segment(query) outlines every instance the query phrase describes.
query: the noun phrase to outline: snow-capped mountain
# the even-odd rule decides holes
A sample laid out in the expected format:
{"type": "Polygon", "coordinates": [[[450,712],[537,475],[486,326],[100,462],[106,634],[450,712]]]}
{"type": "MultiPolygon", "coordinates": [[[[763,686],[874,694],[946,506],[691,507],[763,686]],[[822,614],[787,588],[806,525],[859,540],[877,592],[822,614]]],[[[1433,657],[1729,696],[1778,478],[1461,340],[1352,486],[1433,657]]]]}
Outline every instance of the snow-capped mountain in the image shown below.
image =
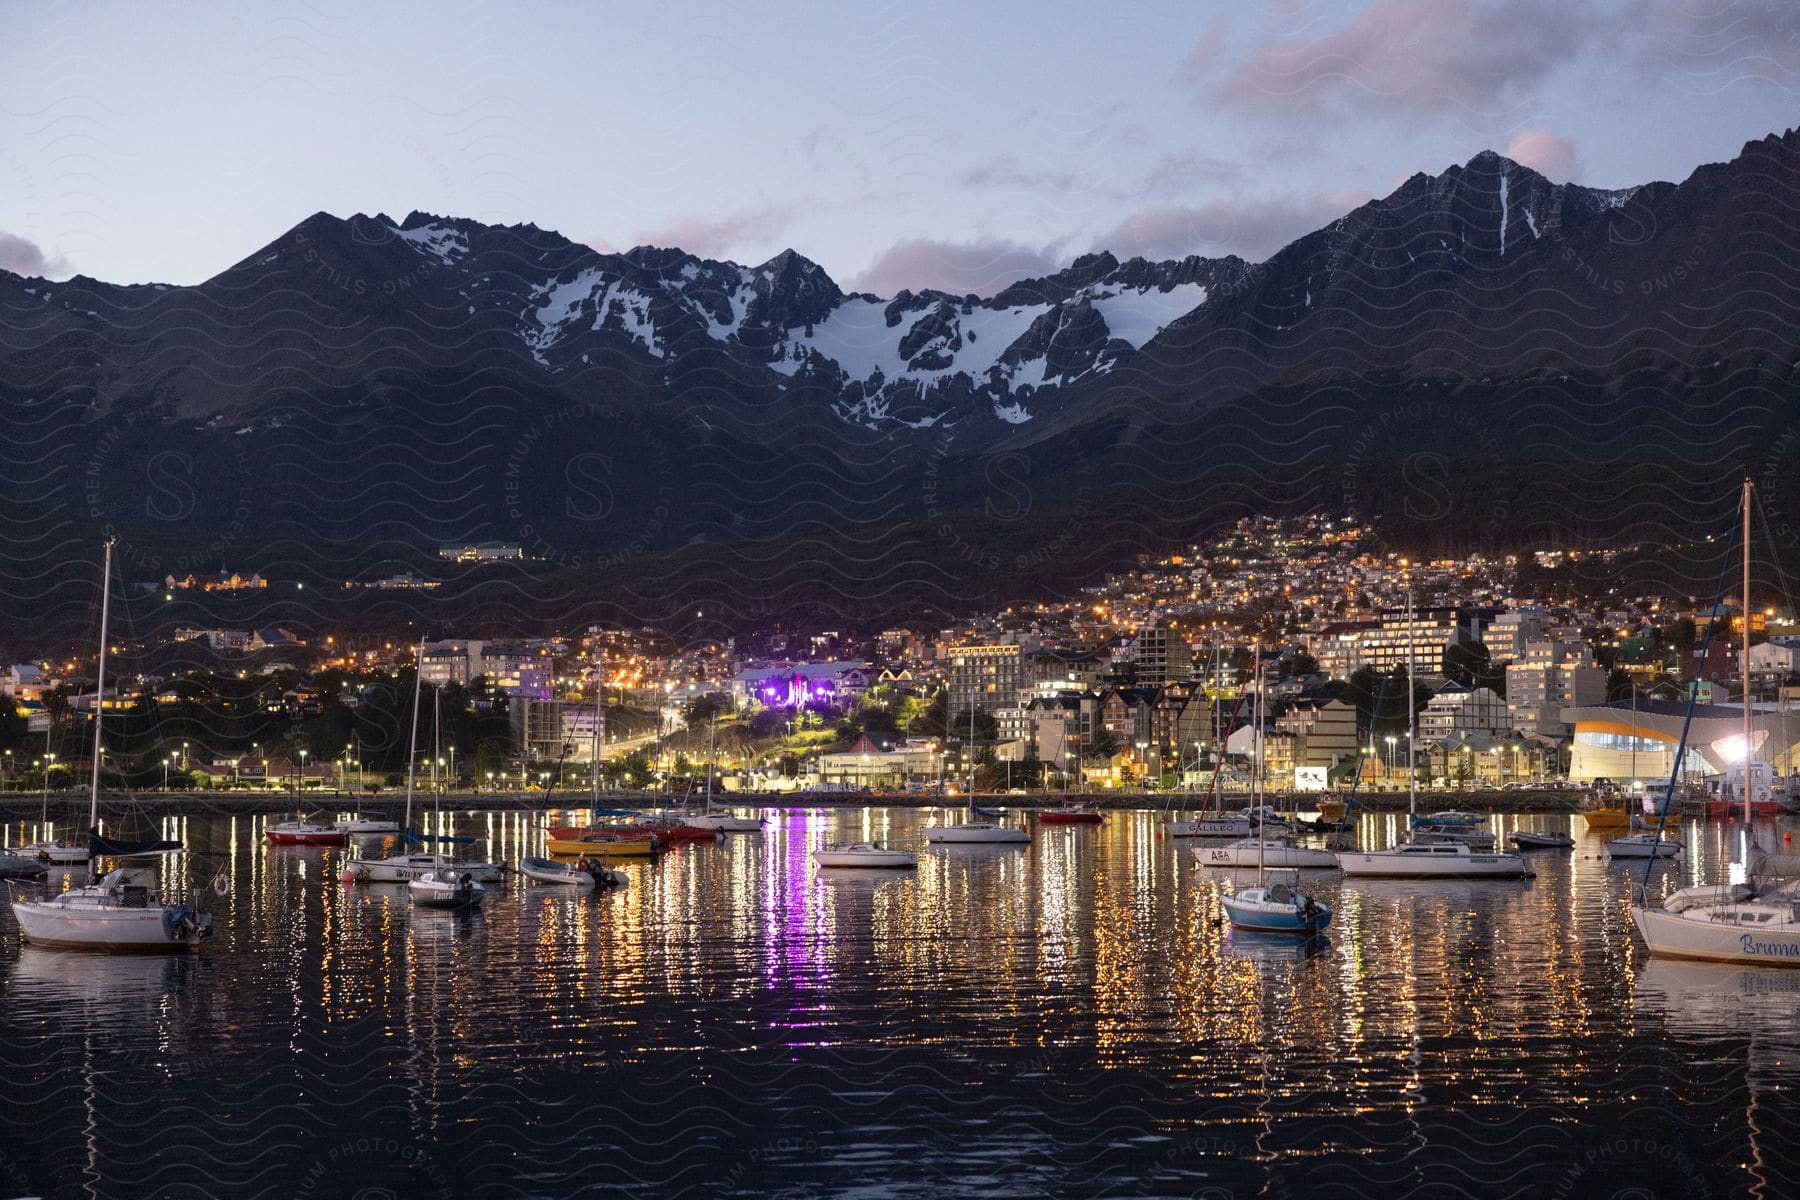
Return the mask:
{"type": "MultiPolygon", "coordinates": [[[[1136,548],[1155,521],[1196,521],[1220,504],[1215,485],[1271,503],[1279,480],[1319,481],[1327,464],[1356,481],[1294,502],[1375,505],[1403,495],[1361,486],[1372,461],[1421,449],[1508,461],[1585,451],[1611,460],[1692,451],[1682,472],[1696,478],[1751,446],[1800,446],[1787,427],[1800,334],[1794,231],[1800,228],[1800,134],[1753,141],[1731,162],[1700,167],[1685,181],[1606,191],[1558,183],[1493,153],[1406,182],[1254,264],[1234,258],[1152,262],[1097,253],[990,295],[847,293],[819,266],[790,249],[757,266],[710,260],[668,247],[607,254],[532,225],[501,227],[444,215],[312,217],[218,276],[189,288],[0,276],[0,434],[11,450],[5,497],[18,528],[51,531],[3,551],[16,579],[50,578],[77,526],[135,530],[146,561],[273,545],[401,558],[436,539],[517,539],[541,559],[583,561],[787,537],[833,594],[882,593],[971,569],[995,577],[1002,560],[960,533],[956,520],[979,520],[1032,565],[1136,548]],[[909,559],[813,543],[926,520],[909,559]],[[1075,520],[1104,497],[1129,514],[1117,530],[1075,520]],[[1730,423],[1695,398],[1717,394],[1733,406],[1730,423]],[[882,572],[909,563],[904,586],[882,572]]],[[[1557,501],[1544,520],[1620,505],[1536,488],[1557,501]]],[[[757,574],[753,560],[721,587],[743,590],[757,574]]],[[[1516,506],[1494,529],[1527,525],[1516,506]]],[[[1663,491],[1645,511],[1670,511],[1663,491]]]]}

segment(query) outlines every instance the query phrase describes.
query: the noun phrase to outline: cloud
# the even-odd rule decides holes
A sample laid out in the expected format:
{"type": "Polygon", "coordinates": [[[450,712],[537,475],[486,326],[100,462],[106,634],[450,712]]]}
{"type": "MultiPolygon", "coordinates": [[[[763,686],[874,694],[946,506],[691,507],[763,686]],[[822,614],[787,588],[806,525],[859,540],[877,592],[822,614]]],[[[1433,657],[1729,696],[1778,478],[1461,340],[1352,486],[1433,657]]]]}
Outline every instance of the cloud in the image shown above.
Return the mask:
{"type": "Polygon", "coordinates": [[[991,237],[963,243],[911,237],[893,244],[852,282],[855,289],[889,297],[901,290],[937,289],[956,295],[969,294],[990,295],[1019,280],[1054,272],[1062,266],[1058,243],[1037,249],[1009,240],[991,237]]]}
{"type": "Polygon", "coordinates": [[[1086,176],[1081,171],[1065,171],[1027,167],[1011,156],[1002,156],[968,170],[961,178],[963,185],[975,187],[1011,187],[1035,190],[1048,189],[1063,191],[1086,190],[1086,176]]]}
{"type": "Polygon", "coordinates": [[[1251,47],[1211,92],[1219,102],[1248,111],[1317,117],[1390,116],[1503,116],[1516,111],[1554,71],[1576,58],[1616,21],[1596,4],[1563,0],[1374,0],[1343,25],[1325,32],[1272,36],[1251,47]]]}
{"type": "MultiPolygon", "coordinates": [[[[656,227],[634,233],[628,244],[681,249],[703,258],[728,258],[734,256],[757,263],[782,249],[778,242],[794,211],[790,205],[771,205],[724,216],[680,215],[669,217],[656,227]]],[[[613,253],[628,248],[604,238],[589,238],[586,243],[603,253],[613,253]]]]}
{"type": "Polygon", "coordinates": [[[1522,131],[1511,140],[1504,151],[1505,157],[1535,170],[1556,182],[1568,182],[1575,176],[1578,166],[1578,158],[1572,140],[1541,129],[1528,129],[1522,131]]]}
{"type": "Polygon", "coordinates": [[[23,276],[41,276],[47,278],[61,278],[71,273],[72,267],[63,256],[48,256],[33,242],[23,237],[0,230],[0,270],[10,271],[23,276]]]}
{"type": "Polygon", "coordinates": [[[1234,253],[1256,262],[1266,258],[1284,245],[1331,222],[1368,199],[1354,193],[1259,200],[1232,199],[1193,206],[1165,206],[1136,212],[1095,240],[1094,250],[1110,250],[1120,258],[1139,256],[1155,259],[1177,258],[1192,254],[1214,257],[1234,253]]]}

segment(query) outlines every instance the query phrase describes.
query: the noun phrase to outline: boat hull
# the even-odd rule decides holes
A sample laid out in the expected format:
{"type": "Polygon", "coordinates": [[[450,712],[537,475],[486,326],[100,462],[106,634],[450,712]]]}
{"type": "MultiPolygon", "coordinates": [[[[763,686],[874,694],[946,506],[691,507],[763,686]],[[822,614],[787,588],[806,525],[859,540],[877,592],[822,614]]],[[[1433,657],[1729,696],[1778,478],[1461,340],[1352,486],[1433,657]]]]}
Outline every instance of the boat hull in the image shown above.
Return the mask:
{"type": "Polygon", "coordinates": [[[1336,870],[1340,864],[1337,856],[1327,851],[1295,846],[1265,844],[1260,848],[1255,843],[1196,847],[1195,851],[1203,865],[1211,867],[1256,867],[1260,865],[1267,868],[1336,870]]]}
{"type": "Polygon", "coordinates": [[[1517,850],[1572,849],[1575,843],[1573,838],[1563,835],[1522,833],[1516,832],[1509,837],[1512,844],[1517,850]]]}
{"type": "Polygon", "coordinates": [[[887,850],[875,852],[861,852],[826,850],[814,850],[813,857],[816,865],[821,868],[844,869],[916,869],[918,865],[917,855],[908,851],[887,850]]]}
{"type": "Polygon", "coordinates": [[[1800,928],[1762,929],[1743,929],[1726,923],[1694,920],[1654,909],[1635,907],[1631,909],[1634,922],[1653,957],[1777,967],[1800,968],[1800,928]]]}
{"type": "Polygon", "coordinates": [[[85,864],[90,857],[89,848],[86,844],[79,844],[58,841],[34,843],[20,848],[19,853],[58,865],[76,865],[85,864]]]}
{"type": "Polygon", "coordinates": [[[1245,838],[1251,835],[1251,825],[1248,819],[1237,817],[1210,819],[1198,819],[1166,822],[1164,828],[1166,836],[1173,838],[1229,839],[1245,838]]]}
{"type": "Polygon", "coordinates": [[[553,835],[547,839],[548,852],[553,856],[653,857],[659,848],[658,843],[648,836],[636,839],[605,840],[593,839],[563,839],[553,835]]]}
{"type": "Polygon", "coordinates": [[[941,844],[1026,844],[1032,839],[1026,830],[1009,826],[977,823],[931,827],[926,830],[925,838],[928,843],[941,844]]]}
{"type": "Polygon", "coordinates": [[[329,846],[342,845],[347,841],[348,833],[337,829],[287,830],[272,828],[265,831],[265,838],[271,845],[310,845],[329,846]]]}
{"type": "Polygon", "coordinates": [[[1104,821],[1101,813],[1089,810],[1062,810],[1050,809],[1040,811],[1036,814],[1039,822],[1046,825],[1098,825],[1104,821]]]}
{"type": "Polygon", "coordinates": [[[412,855],[379,859],[352,860],[345,864],[345,873],[354,875],[357,882],[376,883],[409,883],[441,868],[454,868],[469,874],[479,883],[496,883],[504,878],[503,868],[495,863],[457,863],[452,860],[432,855],[412,855]]]}
{"type": "Polygon", "coordinates": [[[11,905],[22,936],[29,944],[45,948],[113,954],[178,954],[199,952],[204,935],[197,931],[183,938],[170,938],[165,927],[162,907],[68,909],[49,903],[34,901],[16,901],[11,905]]]}
{"type": "Polygon", "coordinates": [[[1680,843],[1664,841],[1660,842],[1636,842],[1625,840],[1617,840],[1607,843],[1607,853],[1610,858],[1619,859],[1671,859],[1681,855],[1683,848],[1680,843]]]}
{"type": "Polygon", "coordinates": [[[1323,932],[1329,925],[1333,913],[1329,907],[1315,903],[1308,909],[1291,901],[1281,902],[1267,899],[1264,889],[1252,889],[1222,898],[1232,928],[1247,932],[1301,936],[1312,936],[1323,932]]]}
{"type": "Polygon", "coordinates": [[[1466,856],[1419,856],[1373,851],[1369,852],[1349,852],[1338,855],[1339,863],[1345,874],[1351,877],[1404,879],[1515,879],[1525,877],[1528,872],[1523,860],[1516,855],[1472,853],[1466,856]]]}
{"type": "Polygon", "coordinates": [[[763,831],[764,825],[763,819],[741,817],[726,813],[708,813],[688,818],[688,824],[702,829],[722,833],[757,833],[763,831]]]}

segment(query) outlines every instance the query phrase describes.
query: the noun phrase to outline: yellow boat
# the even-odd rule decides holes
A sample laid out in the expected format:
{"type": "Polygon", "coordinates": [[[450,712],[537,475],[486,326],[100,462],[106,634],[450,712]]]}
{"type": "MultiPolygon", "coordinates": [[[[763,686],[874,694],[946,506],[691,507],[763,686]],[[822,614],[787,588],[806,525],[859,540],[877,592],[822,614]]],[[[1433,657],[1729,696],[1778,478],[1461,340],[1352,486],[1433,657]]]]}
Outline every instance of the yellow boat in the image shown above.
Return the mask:
{"type": "Polygon", "coordinates": [[[623,840],[607,839],[583,840],[568,840],[551,837],[547,842],[549,855],[564,857],[588,856],[593,857],[651,857],[657,852],[656,842],[648,838],[623,840]]]}
{"type": "Polygon", "coordinates": [[[1334,822],[1341,820],[1346,808],[1346,802],[1339,800],[1320,800],[1317,804],[1317,811],[1323,820],[1334,822]]]}
{"type": "MultiPolygon", "coordinates": [[[[1579,813],[1589,829],[1599,831],[1607,831],[1630,828],[1633,812],[1624,808],[1600,808],[1579,813]]],[[[1673,828],[1682,824],[1682,817],[1675,813],[1669,813],[1665,822],[1665,828],[1673,828]]],[[[1642,815],[1641,821],[1653,826],[1657,818],[1652,814],[1642,815]]]]}

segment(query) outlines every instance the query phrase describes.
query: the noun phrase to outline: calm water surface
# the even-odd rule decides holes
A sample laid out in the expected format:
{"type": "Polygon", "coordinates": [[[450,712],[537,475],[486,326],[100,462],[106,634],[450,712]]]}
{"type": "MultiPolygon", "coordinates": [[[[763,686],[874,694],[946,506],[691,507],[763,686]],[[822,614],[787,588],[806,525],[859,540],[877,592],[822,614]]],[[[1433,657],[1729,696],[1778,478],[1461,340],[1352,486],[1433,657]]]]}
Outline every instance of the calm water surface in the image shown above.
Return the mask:
{"type": "MultiPolygon", "coordinates": [[[[1231,935],[1218,924],[1229,874],[1199,868],[1190,848],[1161,839],[1157,814],[1112,814],[1103,828],[1040,829],[1030,847],[930,849],[915,874],[816,872],[808,851],[825,842],[871,837],[914,846],[933,813],[880,809],[773,813],[768,831],[628,865],[629,889],[586,899],[513,880],[475,918],[411,911],[403,887],[338,885],[333,850],[264,847],[261,816],[174,821],[192,852],[164,875],[230,873],[205,954],[177,960],[95,958],[20,947],[9,910],[0,917],[0,1196],[789,1196],[793,1197],[1790,1196],[1800,1193],[1792,1087],[1800,1070],[1800,975],[1650,963],[1631,935],[1623,879],[1590,836],[1571,854],[1540,854],[1530,883],[1355,883],[1320,875],[1315,892],[1338,910],[1328,941],[1312,947],[1231,935]]],[[[536,850],[542,836],[532,815],[474,813],[456,819],[503,860],[536,850]]],[[[1708,877],[1728,835],[1717,825],[1689,830],[1690,863],[1658,871],[1659,889],[1708,877]]]]}

